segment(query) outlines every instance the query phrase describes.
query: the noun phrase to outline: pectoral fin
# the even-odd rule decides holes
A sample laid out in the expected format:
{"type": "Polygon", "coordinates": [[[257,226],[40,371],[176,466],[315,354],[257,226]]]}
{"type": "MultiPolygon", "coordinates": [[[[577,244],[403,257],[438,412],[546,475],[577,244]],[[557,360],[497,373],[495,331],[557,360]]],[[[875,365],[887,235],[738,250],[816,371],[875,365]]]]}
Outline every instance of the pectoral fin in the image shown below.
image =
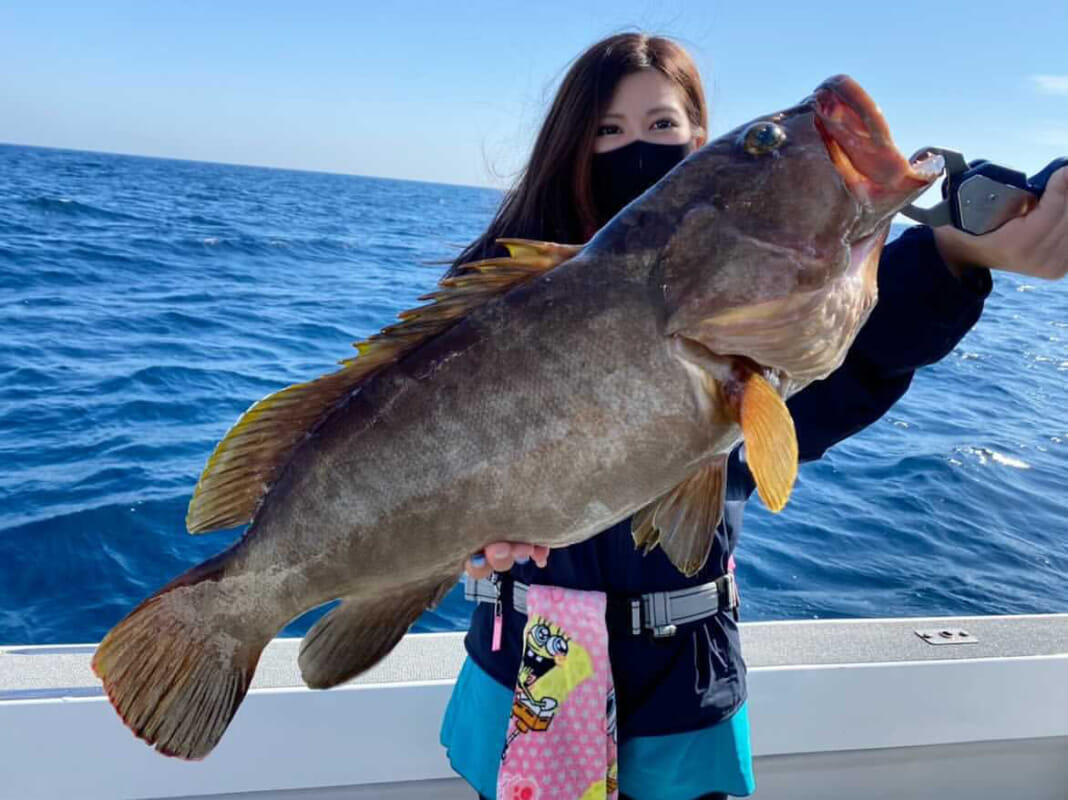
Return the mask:
{"type": "Polygon", "coordinates": [[[795,428],[788,409],[779,392],[759,371],[759,366],[745,358],[717,355],[695,340],[678,335],[674,340],[675,352],[695,377],[702,408],[706,409],[712,419],[737,422],[741,427],[746,449],[746,459],[757,486],[758,494],[769,509],[777,513],[785,506],[797,476],[798,448],[795,428]]]}
{"type": "Polygon", "coordinates": [[[632,523],[632,533],[636,545],[647,553],[659,544],[672,563],[685,575],[692,576],[704,566],[710,552],[715,531],[723,515],[725,493],[727,455],[715,457],[687,479],[636,514],[632,523]]]}
{"type": "Polygon", "coordinates": [[[788,409],[777,391],[759,374],[753,373],[742,387],[738,414],[745,441],[746,460],[756,483],[759,497],[771,511],[777,514],[786,504],[797,476],[798,448],[795,428],[788,409]]]}

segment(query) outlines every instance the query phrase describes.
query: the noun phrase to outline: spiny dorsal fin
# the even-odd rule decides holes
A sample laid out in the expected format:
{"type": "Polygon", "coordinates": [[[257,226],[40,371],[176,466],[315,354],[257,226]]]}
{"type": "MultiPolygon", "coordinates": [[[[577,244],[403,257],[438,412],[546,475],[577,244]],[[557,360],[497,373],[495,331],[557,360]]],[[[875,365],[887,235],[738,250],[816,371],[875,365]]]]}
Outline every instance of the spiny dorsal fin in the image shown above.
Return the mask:
{"type": "Polygon", "coordinates": [[[572,258],[582,247],[516,239],[502,239],[497,241],[508,249],[509,257],[486,259],[464,265],[458,273],[439,282],[439,289],[418,299],[432,302],[398,315],[401,321],[356,344],[359,356],[341,361],[342,369],[309,382],[291,386],[265,397],[247,410],[217,446],[208,461],[191,499],[186,521],[190,534],[248,524],[295,449],[361,382],[435,336],[444,332],[474,309],[572,258]]]}

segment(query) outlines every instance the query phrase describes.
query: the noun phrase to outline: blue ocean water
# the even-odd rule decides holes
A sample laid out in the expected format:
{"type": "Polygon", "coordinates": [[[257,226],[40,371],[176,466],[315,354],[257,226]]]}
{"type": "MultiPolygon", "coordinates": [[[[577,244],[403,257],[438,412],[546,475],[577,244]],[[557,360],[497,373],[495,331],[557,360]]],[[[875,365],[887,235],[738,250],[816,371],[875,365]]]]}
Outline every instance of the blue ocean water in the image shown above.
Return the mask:
{"type": "MultiPolygon", "coordinates": [[[[443,267],[424,263],[447,258],[485,226],[500,196],[486,189],[0,145],[0,644],[94,642],[139,601],[185,569],[230,544],[234,533],[189,537],[183,524],[190,493],[213,446],[248,404],[278,388],[318,376],[352,353],[350,342],[374,332],[434,284],[443,267]]],[[[746,619],[1068,611],[1068,283],[1048,284],[999,274],[985,317],[954,353],[918,376],[909,394],[887,417],[803,470],[788,510],[776,518],[752,502],[738,558],[746,619]]],[[[456,591],[418,623],[418,631],[464,628],[471,609],[456,591]]],[[[289,626],[288,635],[306,631],[310,616],[289,626]]]]}

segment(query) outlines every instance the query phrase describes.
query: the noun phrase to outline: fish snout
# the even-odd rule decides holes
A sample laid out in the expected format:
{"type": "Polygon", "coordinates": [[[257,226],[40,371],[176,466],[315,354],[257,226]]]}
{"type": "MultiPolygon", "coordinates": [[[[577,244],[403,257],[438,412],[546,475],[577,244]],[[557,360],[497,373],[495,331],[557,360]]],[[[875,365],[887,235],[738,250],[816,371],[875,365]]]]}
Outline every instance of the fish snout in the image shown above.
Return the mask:
{"type": "Polygon", "coordinates": [[[823,82],[810,98],[815,114],[815,124],[827,148],[829,156],[852,194],[867,206],[889,211],[901,206],[928,187],[942,172],[943,165],[941,157],[922,158],[911,164],[894,145],[885,117],[873,100],[855,80],[845,75],[837,75],[823,82]]]}

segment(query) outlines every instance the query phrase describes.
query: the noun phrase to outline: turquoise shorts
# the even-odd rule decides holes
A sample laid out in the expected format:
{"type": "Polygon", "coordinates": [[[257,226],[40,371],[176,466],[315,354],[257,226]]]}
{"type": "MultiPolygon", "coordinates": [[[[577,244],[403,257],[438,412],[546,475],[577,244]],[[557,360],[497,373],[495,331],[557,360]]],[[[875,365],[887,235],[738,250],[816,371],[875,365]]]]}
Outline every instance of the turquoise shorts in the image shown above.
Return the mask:
{"type": "MultiPolygon", "coordinates": [[[[638,800],[691,800],[707,793],[722,792],[737,796],[748,796],[754,791],[747,708],[744,704],[730,718],[710,728],[677,734],[628,738],[619,743],[619,771],[620,791],[638,800]]],[[[513,694],[487,674],[468,657],[459,675],[443,720],[441,738],[453,769],[479,793],[488,798],[495,798],[498,768],[509,724],[513,694]]]]}

